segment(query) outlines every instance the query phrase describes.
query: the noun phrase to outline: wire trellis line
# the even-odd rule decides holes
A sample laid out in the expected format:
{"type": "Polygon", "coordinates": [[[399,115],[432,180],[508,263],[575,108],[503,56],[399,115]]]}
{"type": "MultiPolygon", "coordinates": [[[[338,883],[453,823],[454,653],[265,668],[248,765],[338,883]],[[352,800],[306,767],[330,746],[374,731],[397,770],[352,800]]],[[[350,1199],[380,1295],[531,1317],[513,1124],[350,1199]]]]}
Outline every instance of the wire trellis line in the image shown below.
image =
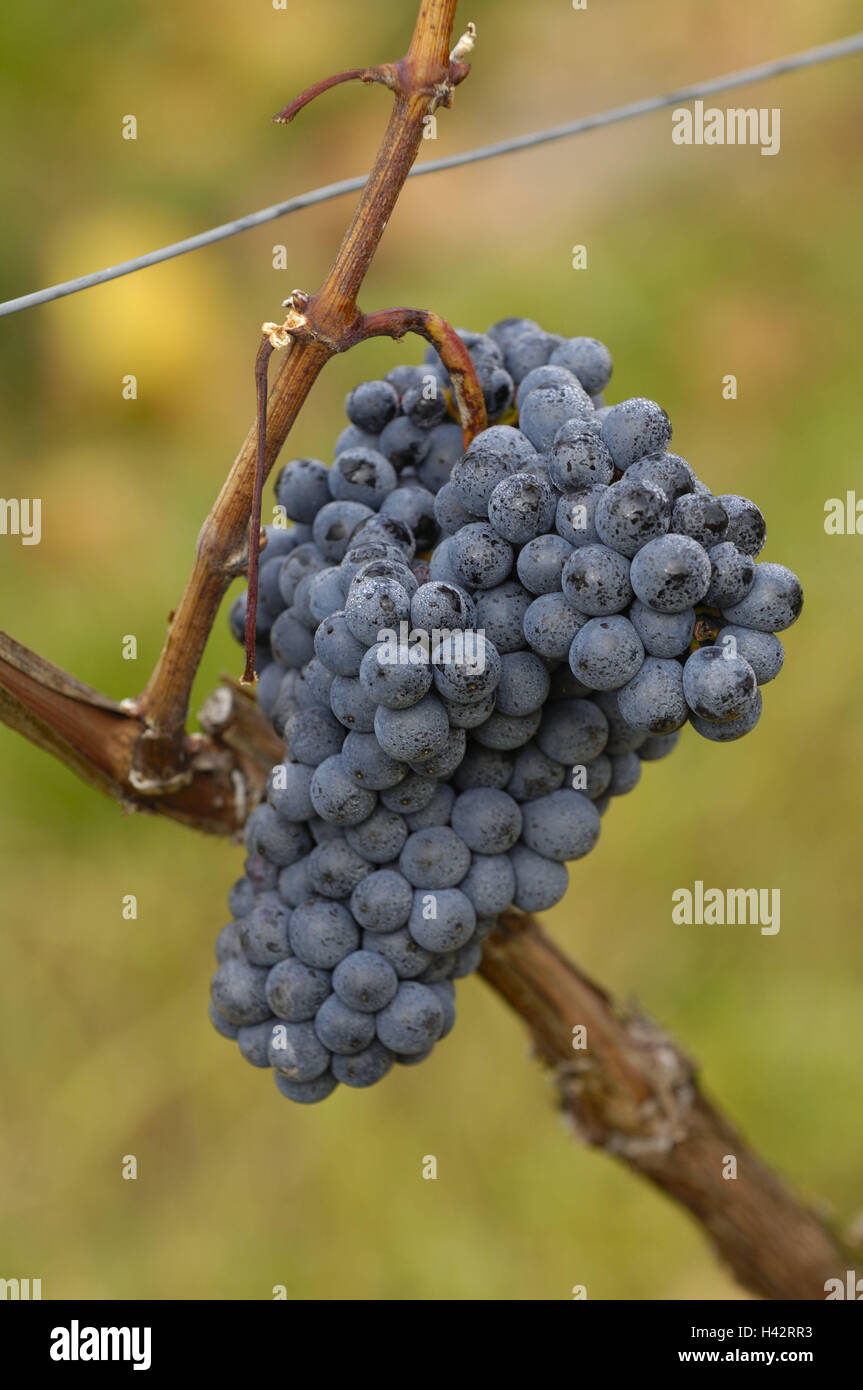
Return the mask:
{"type": "MultiPolygon", "coordinates": [[[[863,51],[863,31],[820,46],[585,117],[541,131],[515,137],[422,163],[412,169],[407,177],[415,178],[513,153],[614,124],[675,105],[851,55],[863,51]]],[[[367,175],[341,180],[296,196],[130,260],[0,303],[0,316],[5,316],[85,290],[218,242],[303,209],[363,189],[367,175]]]]}

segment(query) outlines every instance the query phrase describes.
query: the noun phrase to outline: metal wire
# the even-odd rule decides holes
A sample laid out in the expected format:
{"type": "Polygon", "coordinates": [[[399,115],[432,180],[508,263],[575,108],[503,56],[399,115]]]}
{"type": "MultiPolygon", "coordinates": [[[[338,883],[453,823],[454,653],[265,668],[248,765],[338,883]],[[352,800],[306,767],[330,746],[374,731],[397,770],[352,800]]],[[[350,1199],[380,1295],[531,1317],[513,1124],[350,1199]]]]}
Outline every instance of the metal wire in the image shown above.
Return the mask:
{"type": "MultiPolygon", "coordinates": [[[[520,151],[610,125],[674,105],[862,52],[863,32],[775,60],[586,117],[539,132],[523,135],[423,163],[411,169],[408,178],[416,178],[520,151]]],[[[0,303],[0,317],[67,296],[207,246],[300,210],[363,189],[366,175],[345,179],[299,195],[133,259],[0,303]]]]}

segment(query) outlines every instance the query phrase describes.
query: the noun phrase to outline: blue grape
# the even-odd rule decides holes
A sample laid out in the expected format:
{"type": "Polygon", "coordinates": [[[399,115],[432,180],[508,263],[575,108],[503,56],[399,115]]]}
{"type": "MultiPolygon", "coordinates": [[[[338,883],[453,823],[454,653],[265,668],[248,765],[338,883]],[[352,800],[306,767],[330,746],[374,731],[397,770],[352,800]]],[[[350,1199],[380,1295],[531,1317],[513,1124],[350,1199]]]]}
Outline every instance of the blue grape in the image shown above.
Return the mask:
{"type": "Polygon", "coordinates": [[[510,849],[520,837],[522,828],[522,813],[517,802],[507,792],[493,788],[478,787],[464,791],[457,798],[452,809],[452,833],[473,852],[485,855],[501,854],[510,849]]]}
{"type": "Polygon", "coordinates": [[[452,806],[455,799],[455,793],[452,787],[447,783],[441,782],[436,787],[433,795],[427,806],[405,817],[409,830],[415,831],[435,826],[445,826],[449,824],[452,806]]]}
{"type": "MultiPolygon", "coordinates": [[[[372,513],[358,524],[351,539],[351,549],[374,544],[383,544],[394,548],[400,552],[403,565],[407,567],[415,554],[416,546],[415,538],[409,526],[397,517],[372,513]]],[[[388,569],[363,569],[370,578],[379,575],[392,576],[392,571],[388,569]]]]}
{"type": "Polygon", "coordinates": [[[462,526],[475,521],[475,515],[464,506],[450,481],[446,481],[436,494],[434,504],[434,517],[444,537],[454,535],[462,526]]]}
{"type": "Polygon", "coordinates": [[[267,784],[267,798],[269,803],[280,818],[290,822],[304,822],[314,813],[310,795],[312,772],[310,768],[300,763],[279,764],[272,769],[267,784]]]}
{"type": "Polygon", "coordinates": [[[311,882],[309,876],[309,856],[303,859],[297,859],[296,865],[289,865],[279,873],[278,882],[278,893],[283,902],[288,903],[289,908],[295,908],[311,896],[311,882]]]}
{"type": "Polygon", "coordinates": [[[472,730],[485,723],[494,711],[496,703],[496,695],[494,691],[470,702],[457,702],[444,698],[444,704],[451,726],[466,730],[472,730]]]}
{"type": "Polygon", "coordinates": [[[660,488],[673,505],[682,494],[693,492],[694,476],[688,463],[678,455],[666,452],[646,455],[635,462],[626,471],[627,479],[636,482],[648,483],[660,488]]]}
{"type": "Polygon", "coordinates": [[[422,462],[430,446],[430,437],[433,432],[420,429],[404,415],[398,415],[387,424],[379,436],[379,448],[398,472],[406,467],[416,467],[422,462]]]}
{"type": "Polygon", "coordinates": [[[415,537],[417,550],[422,552],[431,548],[437,540],[440,530],[435,513],[435,496],[426,488],[416,484],[406,485],[402,484],[387,495],[381,505],[380,515],[401,521],[409,527],[415,537]]]}
{"type": "Polygon", "coordinates": [[[387,808],[405,815],[421,810],[429,804],[434,796],[436,788],[433,779],[411,772],[395,788],[383,790],[379,799],[387,808]]]}
{"type": "Polygon", "coordinates": [[[399,394],[389,381],[379,380],[372,380],[361,383],[348,394],[345,403],[345,411],[350,421],[360,429],[374,435],[379,434],[396,414],[399,407],[399,394]]]}
{"type": "Polygon", "coordinates": [[[246,825],[245,842],[250,852],[262,855],[275,866],[284,867],[298,860],[309,849],[309,839],[305,826],[288,823],[280,819],[268,804],[262,803],[255,808],[246,825]]]}
{"type": "Polygon", "coordinates": [[[314,656],[314,645],[313,636],[295,615],[292,609],[287,609],[281,613],[274,623],[270,635],[271,648],[276,659],[283,667],[299,669],[314,656]]]}
{"type": "Polygon", "coordinates": [[[595,513],[595,526],[601,542],[631,559],[646,542],[665,534],[669,527],[672,513],[671,505],[663,490],[651,483],[632,481],[628,473],[624,477],[606,489],[604,496],[598,501],[595,513]]]}
{"type": "Polygon", "coordinates": [[[409,917],[413,899],[413,888],[403,876],[394,869],[380,869],[373,872],[356,887],[351,896],[351,911],[355,919],[366,929],[373,932],[389,933],[405,925],[409,917]]]}
{"type": "Polygon", "coordinates": [[[631,727],[642,733],[660,735],[674,732],[687,720],[688,712],[684,691],[684,678],[683,669],[678,661],[647,656],[638,671],[618,693],[618,706],[621,715],[631,727]]]}
{"type": "Polygon", "coordinates": [[[561,587],[561,578],[564,567],[573,552],[568,542],[558,535],[549,534],[532,539],[522,548],[517,558],[517,571],[520,581],[531,594],[538,595],[558,591],[561,587]]]}
{"type": "Polygon", "coordinates": [[[573,385],[575,375],[564,366],[547,364],[534,368],[523,377],[516,392],[516,404],[519,409],[527,395],[534,389],[550,385],[573,385]]]}
{"type": "Polygon", "coordinates": [[[646,455],[665,451],[670,443],[672,431],[670,422],[664,410],[655,402],[645,398],[630,398],[611,408],[602,423],[602,437],[612,456],[616,468],[624,471],[632,464],[646,455]]]}
{"type": "Polygon", "coordinates": [[[709,586],[711,572],[710,559],[703,547],[692,538],[678,534],[668,534],[649,542],[637,552],[631,563],[630,578],[633,589],[639,600],[662,613],[680,613],[703,600],[709,586]]]}
{"type": "Polygon", "coordinates": [[[275,484],[276,499],[290,518],[300,523],[311,524],[320,509],[330,500],[329,485],[329,473],[325,464],[319,460],[304,457],[292,460],[281,469],[275,484]]]}
{"type": "Polygon", "coordinates": [[[575,634],[569,654],[570,667],[574,675],[591,690],[610,690],[620,688],[636,674],[644,659],[644,647],[634,625],[626,618],[618,614],[591,619],[575,634]]]}
{"type": "Polygon", "coordinates": [[[319,1102],[327,1098],[337,1086],[338,1082],[334,1074],[328,1071],[308,1083],[300,1083],[278,1072],[274,1073],[277,1088],[285,1097],[297,1103],[310,1104],[319,1102]]]}
{"type": "Polygon", "coordinates": [[[551,354],[560,341],[556,336],[545,332],[537,326],[525,327],[520,333],[510,335],[501,345],[504,353],[504,365],[517,384],[534,368],[547,364],[551,354]]]}
{"type": "Polygon", "coordinates": [[[549,476],[554,486],[563,492],[570,493],[594,485],[610,484],[614,470],[613,460],[591,419],[578,417],[565,423],[557,433],[546,456],[549,476]]]}
{"type": "Polygon", "coordinates": [[[475,437],[463,457],[454,462],[450,479],[454,494],[463,507],[474,516],[487,517],[489,500],[494,487],[507,476],[522,470],[522,466],[530,462],[536,455],[535,449],[520,431],[508,426],[493,426],[475,437]]]}
{"type": "Polygon", "coordinates": [[[244,876],[235,881],[229,892],[229,908],[234,919],[245,916],[251,908],[254,902],[254,886],[248,878],[244,876]]]}
{"type": "Polygon", "coordinates": [[[514,758],[506,751],[487,748],[472,741],[468,743],[465,755],[454,777],[455,786],[462,791],[472,787],[490,787],[505,788],[512,774],[514,758]]]}
{"type": "Polygon", "coordinates": [[[711,581],[704,600],[706,604],[726,609],[743,600],[751,588],[755,577],[755,561],[751,556],[727,540],[710,548],[708,552],[711,563],[711,581]]]}
{"type": "Polygon", "coordinates": [[[638,756],[643,761],[654,761],[666,757],[675,749],[680,738],[680,729],[667,734],[652,735],[645,739],[638,750],[638,756]]]}
{"type": "Polygon", "coordinates": [[[287,958],[292,954],[289,942],[288,930],[291,913],[277,894],[272,892],[259,894],[249,914],[238,924],[240,940],[245,957],[252,965],[269,967],[276,962],[287,958]]]}
{"type": "Polygon", "coordinates": [[[364,644],[357,640],[348,628],[344,611],[337,611],[322,621],[316,629],[314,636],[314,650],[319,660],[335,675],[358,677],[361,662],[366,650],[364,644]]]}
{"type": "Polygon", "coordinates": [[[460,882],[458,891],[468,898],[478,916],[496,916],[507,909],[512,903],[515,892],[515,874],[509,855],[496,853],[489,855],[472,855],[470,868],[467,874],[460,882]]]}
{"type": "MultiPolygon", "coordinates": [[[[217,938],[215,950],[217,963],[221,965],[225,961],[232,958],[239,958],[243,956],[243,947],[240,933],[241,921],[231,921],[222,928],[217,938]]],[[[243,882],[248,882],[244,878],[243,882]]]]}
{"type": "Polygon", "coordinates": [[[408,620],[410,615],[410,599],[404,587],[395,580],[359,576],[352,581],[345,603],[345,621],[350,631],[359,641],[368,645],[380,640],[381,631],[397,629],[400,622],[408,620]]]}
{"type": "Polygon", "coordinates": [[[605,750],[608,734],[608,722],[595,700],[570,699],[546,706],[536,741],[540,749],[546,756],[567,766],[586,763],[605,750]]]}
{"type": "Polygon", "coordinates": [[[411,386],[404,392],[401,403],[402,411],[412,424],[418,428],[428,430],[444,421],[447,411],[446,402],[443,392],[438,390],[439,383],[435,374],[427,374],[421,383],[411,386]]]}
{"type": "Polygon", "coordinates": [[[608,789],[609,794],[613,796],[627,794],[634,789],[641,777],[642,767],[640,759],[635,751],[630,751],[611,757],[611,776],[608,789]]]}
{"type": "Polygon", "coordinates": [[[453,422],[445,422],[421,433],[425,435],[426,447],[421,460],[416,465],[417,480],[432,493],[436,493],[449,480],[453,466],[463,453],[463,439],[461,427],[453,422]]]}
{"type": "Polygon", "coordinates": [[[584,788],[579,788],[592,801],[597,802],[607,791],[611,782],[612,774],[612,765],[611,758],[605,754],[602,754],[584,766],[584,788]]]}
{"type": "Polygon", "coordinates": [[[392,386],[400,400],[407,389],[421,381],[423,376],[423,368],[417,365],[399,364],[386,373],[385,380],[392,386]]]}
{"type": "Polygon", "coordinates": [[[319,970],[332,969],[347,955],[359,947],[360,932],[351,915],[339,902],[317,898],[311,898],[294,909],[289,927],[290,943],[296,957],[304,964],[319,970]]]}
{"type": "Polygon", "coordinates": [[[642,603],[640,599],[635,599],[629,610],[629,618],[649,655],[664,658],[678,656],[688,649],[692,640],[695,622],[695,611],[690,607],[678,613],[660,613],[642,603]]]}
{"type": "Polygon", "coordinates": [[[569,385],[555,384],[536,388],[523,399],[519,414],[519,428],[539,452],[550,449],[562,425],[573,419],[593,415],[593,407],[588,395],[576,381],[569,385]]]}
{"type": "Polygon", "coordinates": [[[367,819],[374,809],[376,802],[375,794],[360,787],[344,766],[340,754],[327,759],[315,769],[310,786],[310,796],[316,813],[325,821],[344,826],[354,826],[367,819]]]}
{"type": "Polygon", "coordinates": [[[382,748],[393,758],[410,763],[426,757],[440,750],[446,742],[449,735],[449,722],[444,707],[435,695],[429,694],[408,708],[393,710],[379,704],[374,717],[374,731],[382,748]]]}
{"type": "Polygon", "coordinates": [[[318,1009],[332,991],[331,976],[329,971],[309,967],[295,956],[275,964],[268,974],[266,984],[266,996],[270,1009],[278,1018],[292,1022],[301,1022],[313,1019],[318,1009]]]}
{"type": "Polygon", "coordinates": [[[429,889],[442,889],[456,886],[467,872],[470,865],[470,853],[468,847],[456,831],[449,827],[434,826],[414,832],[406,838],[399,860],[399,868],[403,876],[416,888],[429,889]]]}
{"type": "Polygon", "coordinates": [[[297,1083],[312,1082],[326,1072],[330,1064],[330,1053],[320,1040],[311,1021],[295,1022],[277,1022],[273,1023],[268,1048],[269,1063],[279,1074],[297,1083]]]}
{"type": "Polygon", "coordinates": [[[717,646],[705,646],[690,654],[683,669],[683,691],[689,708],[702,719],[720,721],[741,718],[752,706],[758,691],[754,670],[744,658],[717,646]]]}
{"type": "Polygon", "coordinates": [[[326,705],[330,698],[334,676],[316,657],[312,657],[298,674],[296,689],[296,703],[300,709],[326,705]]]}
{"type": "Polygon", "coordinates": [[[410,619],[413,627],[430,635],[435,631],[472,629],[476,624],[476,606],[473,599],[459,586],[438,581],[431,581],[420,586],[411,599],[410,619]]]}
{"type": "Polygon", "coordinates": [[[269,1017],[270,1011],[266,996],[267,969],[248,963],[244,958],[232,957],[220,964],[215,972],[211,986],[212,1003],[221,1016],[236,1026],[246,1026],[260,1022],[269,1017]]]}
{"type": "Polygon", "coordinates": [[[555,526],[559,535],[573,547],[580,547],[599,544],[599,537],[595,524],[596,507],[606,491],[605,487],[599,483],[580,488],[560,498],[557,504],[555,526]]]}
{"type": "Polygon", "coordinates": [[[543,911],[553,906],[564,897],[568,884],[568,873],[565,865],[537,853],[525,845],[517,844],[508,854],[515,876],[514,906],[525,912],[543,911]]]}
{"type": "Polygon", "coordinates": [[[550,684],[549,673],[543,661],[532,652],[524,651],[506,652],[501,658],[501,674],[496,693],[496,708],[499,715],[523,717],[532,714],[544,704],[548,696],[550,684]]]}
{"type": "Polygon", "coordinates": [[[461,587],[461,580],[452,567],[451,562],[452,545],[454,540],[454,535],[443,538],[434,549],[429,564],[429,577],[431,581],[447,583],[457,587],[461,587]]]}
{"type": "Polygon", "coordinates": [[[722,503],[710,494],[684,493],[675,502],[671,520],[671,531],[688,536],[708,550],[725,540],[728,523],[728,518],[722,503]]]}
{"type": "Polygon", "coordinates": [[[332,1074],[337,1081],[354,1088],[363,1088],[376,1084],[390,1071],[393,1063],[393,1054],[376,1039],[368,1047],[353,1055],[334,1055],[332,1061],[332,1074]]]}
{"type": "Polygon", "coordinates": [[[511,572],[514,556],[512,546],[506,541],[487,523],[477,522],[464,527],[450,539],[449,561],[456,578],[462,583],[471,587],[483,589],[491,588],[503,582],[511,572]]]}
{"type": "Polygon", "coordinates": [[[439,748],[426,756],[411,761],[409,765],[414,772],[432,778],[445,779],[451,776],[463,758],[466,744],[466,734],[463,727],[451,727],[446,742],[439,748]]]}
{"type": "Polygon", "coordinates": [[[723,721],[712,721],[704,719],[693,713],[690,717],[691,726],[703,737],[713,742],[727,742],[734,741],[752,731],[760,719],[762,708],[762,698],[760,690],[756,690],[754,699],[748,710],[737,718],[723,721]]]}
{"type": "MultiPolygon", "coordinates": [[[[314,1020],[315,1031],[323,1046],[330,1052],[342,1055],[354,1055],[369,1046],[375,1038],[375,1019],[370,1014],[348,1007],[338,995],[333,993],[322,1003],[314,1020]]],[[[390,969],[394,979],[396,974],[390,969]]]]}
{"type": "Polygon", "coordinates": [[[424,948],[435,953],[453,951],[465,944],[473,934],[476,920],[475,910],[469,898],[457,888],[447,887],[431,893],[423,891],[416,892],[408,927],[411,936],[424,948]]]}
{"type": "Polygon", "coordinates": [[[607,616],[621,611],[631,600],[630,565],[626,557],[602,544],[594,544],[571,550],[561,572],[561,587],[566,598],[577,610],[591,616],[607,616]]]}
{"type": "MultiPolygon", "coordinates": [[[[610,756],[619,756],[626,752],[635,750],[644,742],[645,734],[635,730],[626,722],[619,708],[618,691],[595,692],[591,702],[602,715],[606,723],[607,735],[603,751],[610,756]]],[[[583,759],[572,759],[573,763],[588,761],[583,759]]]]}
{"type": "Polygon", "coordinates": [[[212,1002],[211,1000],[208,1009],[209,1017],[212,1024],[216,1031],[229,1040],[236,1040],[239,1033],[239,1029],[238,1025],[233,1024],[221,1015],[212,1002]]]}
{"type": "Polygon", "coordinates": [[[363,733],[371,733],[375,726],[376,705],[358,678],[339,676],[335,676],[331,684],[329,700],[331,709],[339,722],[347,729],[363,733]]]}
{"type": "Polygon", "coordinates": [[[566,770],[563,764],[547,756],[536,743],[530,742],[519,750],[514,759],[510,778],[505,788],[509,796],[520,802],[533,800],[559,788],[564,781],[566,770]]]}
{"type": "Polygon", "coordinates": [[[369,790],[376,791],[395,786],[407,773],[406,765],[392,758],[382,750],[374,735],[352,731],[348,734],[341,751],[344,769],[362,785],[369,790]]]}
{"type": "Polygon", "coordinates": [[[714,644],[724,650],[731,650],[746,660],[752,668],[759,686],[774,679],[782,668],[784,660],[784,650],[780,639],[773,634],[733,625],[727,625],[719,631],[714,644]],[[736,644],[732,650],[730,638],[736,644]]]}
{"type": "Polygon", "coordinates": [[[551,364],[564,366],[577,378],[586,392],[593,396],[603,392],[608,385],[612,371],[612,358],[607,348],[601,341],[588,337],[574,337],[562,341],[553,351],[549,360],[551,364]]]}
{"type": "Polygon", "coordinates": [[[716,498],[725,510],[728,523],[724,539],[734,544],[740,549],[754,557],[760,553],[766,541],[766,524],[763,516],[758,507],[748,499],[738,495],[724,494],[716,498]]]}
{"type": "Polygon", "coordinates": [[[435,959],[434,954],[419,945],[410,934],[406,926],[384,933],[375,932],[368,930],[364,933],[362,941],[363,949],[378,953],[391,964],[400,980],[412,980],[423,974],[433,963],[435,959]]]}
{"type": "Polygon", "coordinates": [[[481,963],[483,951],[481,942],[472,939],[456,953],[456,962],[452,972],[452,979],[463,978],[473,973],[481,963]]]}
{"type": "Polygon", "coordinates": [[[585,856],[596,844],[600,830],[600,818],[592,801],[581,792],[562,788],[522,805],[523,827],[522,836],[528,848],[548,859],[560,862],[571,861],[585,856]]]}
{"type": "Polygon", "coordinates": [[[287,746],[292,758],[309,766],[316,766],[327,758],[339,752],[344,741],[345,731],[328,708],[305,709],[293,717],[285,731],[287,746]]]}
{"type": "Polygon", "coordinates": [[[497,344],[501,351],[505,354],[507,348],[519,337],[526,332],[534,333],[541,332],[540,325],[533,320],[517,316],[513,316],[498,321],[489,328],[487,335],[497,344]]]}
{"type": "Polygon", "coordinates": [[[538,595],[530,604],[524,613],[523,629],[526,640],[536,653],[547,660],[559,660],[567,657],[574,637],[580,628],[587,622],[587,618],[572,606],[562,592],[538,595]]]}
{"type": "Polygon", "coordinates": [[[502,479],[494,488],[487,503],[489,520],[499,535],[513,544],[521,544],[547,531],[555,514],[556,503],[552,487],[527,473],[513,473],[502,479]]]}
{"type": "Polygon", "coordinates": [[[378,805],[371,815],[360,824],[354,826],[346,832],[347,844],[359,855],[374,864],[388,864],[397,858],[408,836],[406,823],[400,815],[384,806],[378,805]]]}
{"type": "Polygon", "coordinates": [[[313,521],[313,533],[314,541],[327,565],[339,563],[349,549],[351,537],[361,522],[374,514],[372,509],[359,501],[331,501],[321,508],[313,521]]]}
{"type": "Polygon", "coordinates": [[[377,1014],[377,1034],[381,1042],[395,1053],[409,1055],[422,1051],[439,1039],[444,1023],[444,1010],[437,996],[429,986],[409,981],[400,984],[394,1000],[377,1014]]]}
{"type": "Polygon", "coordinates": [[[409,646],[402,644],[396,646],[389,642],[379,642],[367,649],[361,663],[359,678],[361,686],[375,706],[382,705],[393,710],[406,709],[420,701],[428,692],[432,683],[432,670],[424,647],[419,641],[409,646]]]}
{"type": "Polygon", "coordinates": [[[500,714],[496,711],[483,723],[474,729],[474,739],[486,747],[508,751],[521,747],[532,739],[538,730],[542,716],[541,709],[537,710],[525,716],[509,716],[500,714]]]}
{"type": "Polygon", "coordinates": [[[475,642],[471,633],[464,634],[455,633],[444,639],[432,652],[433,678],[436,689],[441,696],[457,704],[480,702],[496,689],[501,673],[501,658],[493,642],[480,636],[475,642]]]}
{"type": "Polygon", "coordinates": [[[345,840],[333,839],[316,846],[309,856],[308,865],[309,878],[313,893],[329,898],[342,899],[348,897],[359,882],[371,872],[370,864],[345,840]]]}
{"type": "Polygon", "coordinates": [[[334,457],[338,457],[342,453],[350,449],[359,448],[366,448],[379,449],[379,436],[362,429],[350,422],[338,435],[334,449],[334,457]]]}
{"type": "Polygon", "coordinates": [[[785,566],[769,562],[756,563],[753,584],[745,598],[736,604],[723,609],[723,617],[727,623],[751,628],[757,631],[774,633],[785,630],[797,620],[804,604],[799,578],[785,566]]]}

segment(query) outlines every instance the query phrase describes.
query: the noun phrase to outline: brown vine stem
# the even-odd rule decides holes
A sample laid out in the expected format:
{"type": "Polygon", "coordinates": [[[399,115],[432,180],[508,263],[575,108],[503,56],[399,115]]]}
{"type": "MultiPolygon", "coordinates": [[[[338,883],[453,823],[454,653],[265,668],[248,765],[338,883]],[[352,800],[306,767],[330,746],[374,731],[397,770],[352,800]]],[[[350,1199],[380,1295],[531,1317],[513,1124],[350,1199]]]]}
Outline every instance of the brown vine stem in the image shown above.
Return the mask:
{"type": "Polygon", "coordinates": [[[824,1300],[826,1280],[840,1277],[855,1266],[855,1257],[830,1231],[826,1223],[795,1196],[699,1089],[694,1065],[674,1041],[646,1016],[622,1008],[559,951],[532,917],[506,913],[484,945],[481,975],[525,1021],[539,1058],[554,1071],[562,1111],[583,1141],[619,1159],[689,1211],[742,1286],[763,1298],[779,1300],[824,1300]]]}
{"type": "MultiPolygon", "coordinates": [[[[469,72],[467,63],[449,58],[456,0],[422,0],[407,55],[392,68],[394,103],[379,153],[337,256],[319,291],[304,301],[303,314],[294,316],[292,340],[268,397],[264,471],[271,468],[320,370],[332,355],[352,346],[363,319],[356,298],[421,143],[425,116],[451,101],[453,89],[469,72]]],[[[192,681],[219,606],[230,581],[244,567],[248,551],[246,531],[249,520],[256,463],[256,429],[253,424],[200,535],[192,574],[175,612],[156,669],[134,709],[150,735],[136,746],[137,769],[149,782],[174,773],[182,763],[184,730],[192,681]]]]}

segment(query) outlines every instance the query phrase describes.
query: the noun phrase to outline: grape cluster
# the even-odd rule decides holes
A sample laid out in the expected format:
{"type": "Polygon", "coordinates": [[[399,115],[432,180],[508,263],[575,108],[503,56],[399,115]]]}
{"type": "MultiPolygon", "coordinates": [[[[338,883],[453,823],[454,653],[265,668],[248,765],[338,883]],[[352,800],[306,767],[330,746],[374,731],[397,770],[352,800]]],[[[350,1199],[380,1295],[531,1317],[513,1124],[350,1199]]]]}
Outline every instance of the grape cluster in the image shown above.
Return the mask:
{"type": "MultiPolygon", "coordinates": [[[[315,1103],[340,1083],[361,1088],[425,1057],[454,1024],[454,981],[474,970],[498,914],[511,907],[533,912],[553,906],[567,891],[567,864],[592,850],[611,799],[636,787],[644,764],[670,754],[686,721],[707,739],[726,743],[751,731],[761,715],[761,687],[779,674],[784,650],[776,633],[793,624],[803,604],[799,582],[788,568],[758,560],[767,533],[756,504],[738,495],[714,495],[670,446],[671,422],[657,403],[640,397],[605,406],[612,359],[598,340],[550,335],[530,320],[510,318],[481,334],[461,334],[477,368],[491,424],[464,451],[448,377],[435,354],[351,391],[332,466],[296,458],[279,473],[275,497],[294,526],[270,529],[261,567],[257,633],[258,700],[285,744],[284,762],[271,770],[266,797],[247,820],[245,873],[230,892],[231,921],[219,936],[210,1018],[253,1065],[274,1068],[277,1087],[292,1100],[315,1103]]],[[[244,596],[231,609],[232,631],[243,640],[244,596]]]]}

